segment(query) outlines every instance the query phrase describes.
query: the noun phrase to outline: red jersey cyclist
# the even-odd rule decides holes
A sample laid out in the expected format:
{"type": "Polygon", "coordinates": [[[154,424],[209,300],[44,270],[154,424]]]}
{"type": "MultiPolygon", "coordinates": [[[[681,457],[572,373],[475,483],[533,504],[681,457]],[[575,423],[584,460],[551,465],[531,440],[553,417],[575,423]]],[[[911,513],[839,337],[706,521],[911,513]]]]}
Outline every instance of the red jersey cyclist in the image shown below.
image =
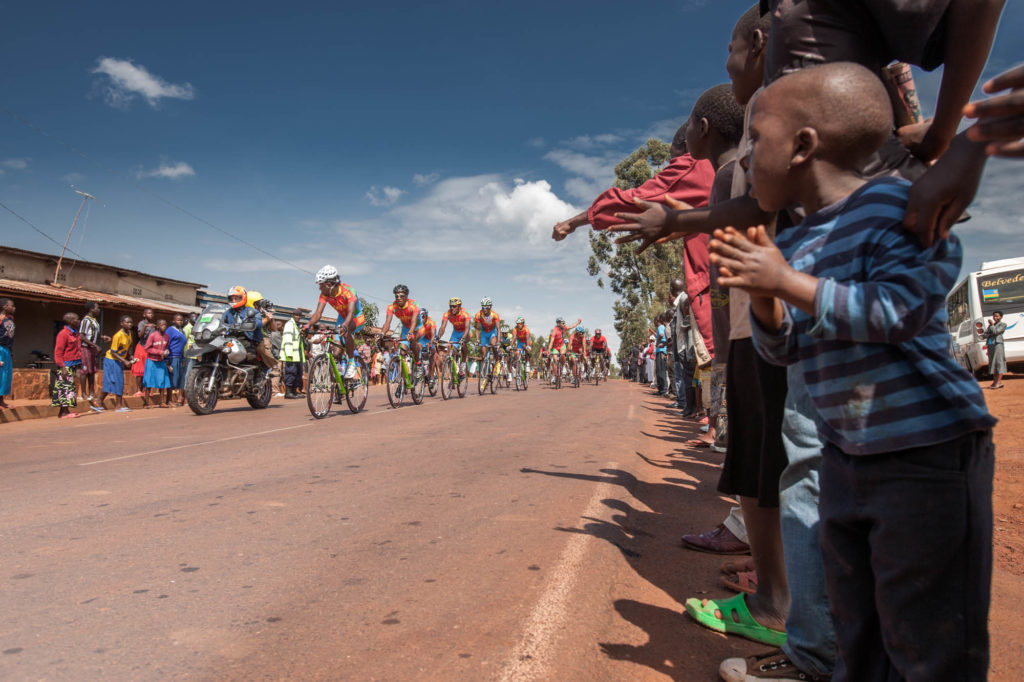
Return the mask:
{"type": "Polygon", "coordinates": [[[586,346],[587,341],[585,328],[581,325],[577,325],[568,340],[568,348],[569,352],[568,356],[570,372],[574,372],[576,365],[581,357],[585,363],[589,356],[586,346]]]}
{"type": "MultiPolygon", "coordinates": [[[[337,312],[336,332],[342,336],[349,358],[356,358],[354,339],[354,335],[364,328],[365,320],[360,299],[347,284],[341,283],[338,271],[332,265],[326,265],[316,273],[315,280],[320,290],[320,295],[317,306],[305,328],[313,329],[320,320],[326,306],[330,305],[337,312]]],[[[348,361],[344,376],[347,380],[354,378],[356,373],[356,364],[348,361]]]]}
{"type": "Polygon", "coordinates": [[[452,333],[449,341],[451,345],[462,343],[461,354],[462,362],[459,371],[464,374],[469,350],[465,337],[471,326],[472,320],[471,315],[463,310],[460,297],[452,297],[449,301],[449,310],[443,315],[438,337],[442,338],[449,322],[452,326],[452,333]]]}
{"type": "MultiPolygon", "coordinates": [[[[555,384],[555,374],[557,370],[557,356],[563,352],[567,338],[567,330],[564,318],[558,317],[555,323],[555,327],[550,331],[548,342],[547,349],[551,366],[551,382],[555,384]]],[[[582,320],[578,319],[573,326],[579,325],[582,320]]]]}
{"type": "Polygon", "coordinates": [[[473,325],[481,350],[481,361],[483,357],[483,351],[487,348],[491,348],[496,362],[498,361],[498,349],[500,317],[492,308],[493,303],[490,297],[484,297],[481,301],[481,310],[474,316],[473,325]]]}
{"type": "Polygon", "coordinates": [[[440,366],[436,342],[437,338],[437,326],[425,308],[422,308],[419,315],[421,324],[418,334],[422,348],[433,370],[435,365],[440,366]]]}
{"type": "Polygon", "coordinates": [[[393,290],[395,301],[387,307],[386,319],[381,331],[381,335],[388,334],[393,317],[397,317],[402,326],[401,333],[398,340],[408,342],[411,351],[415,362],[419,363],[420,353],[418,337],[422,322],[420,318],[420,309],[416,302],[408,298],[409,290],[405,284],[397,284],[393,290]]]}
{"type": "Polygon", "coordinates": [[[532,347],[531,333],[525,322],[525,318],[521,316],[516,318],[516,324],[512,331],[516,341],[517,350],[522,358],[525,350],[527,361],[532,347]]]}
{"type": "Polygon", "coordinates": [[[610,350],[608,346],[606,337],[603,337],[602,330],[598,328],[595,331],[594,336],[589,339],[590,349],[592,350],[595,357],[603,358],[603,369],[606,377],[610,362],[610,350]]]}

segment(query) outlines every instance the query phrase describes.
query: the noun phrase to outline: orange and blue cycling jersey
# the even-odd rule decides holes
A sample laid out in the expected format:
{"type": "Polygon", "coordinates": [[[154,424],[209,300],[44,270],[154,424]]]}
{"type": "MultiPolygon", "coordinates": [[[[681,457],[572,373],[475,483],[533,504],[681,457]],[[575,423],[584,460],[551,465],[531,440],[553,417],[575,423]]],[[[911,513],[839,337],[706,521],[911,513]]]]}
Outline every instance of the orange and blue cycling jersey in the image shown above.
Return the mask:
{"type": "Polygon", "coordinates": [[[390,313],[400,321],[403,327],[403,336],[407,335],[410,330],[417,329],[421,326],[420,315],[420,310],[418,305],[413,299],[407,299],[406,303],[404,307],[399,307],[394,303],[390,304],[387,309],[387,313],[390,313]]]}
{"type": "Polygon", "coordinates": [[[435,323],[432,318],[427,317],[426,321],[422,323],[419,333],[419,337],[423,339],[429,343],[433,341],[435,337],[437,328],[435,323]]]}
{"type": "Polygon", "coordinates": [[[318,301],[328,303],[338,314],[337,323],[339,325],[345,322],[347,318],[350,303],[354,300],[355,304],[353,326],[354,330],[363,326],[365,322],[365,317],[363,313],[361,302],[357,296],[347,284],[339,282],[336,292],[333,296],[328,297],[321,294],[318,301]]]}
{"type": "Polygon", "coordinates": [[[496,312],[492,310],[489,318],[485,318],[482,311],[478,312],[474,318],[474,323],[479,324],[482,333],[491,333],[500,325],[500,317],[496,312]]]}
{"type": "Polygon", "coordinates": [[[574,353],[580,353],[584,352],[585,344],[585,337],[582,333],[578,334],[575,333],[570,336],[569,343],[570,350],[574,353]]]}
{"type": "Polygon", "coordinates": [[[607,339],[603,335],[599,336],[595,335],[590,340],[591,346],[594,351],[602,351],[606,349],[607,339]]]}
{"type": "Polygon", "coordinates": [[[521,328],[517,327],[513,328],[514,335],[518,342],[523,343],[527,343],[530,338],[530,329],[525,325],[521,328]]]}
{"type": "Polygon", "coordinates": [[[463,310],[460,310],[457,314],[453,315],[449,312],[445,312],[442,319],[443,322],[449,322],[452,326],[453,330],[461,335],[466,332],[471,321],[471,318],[469,314],[463,310]]]}

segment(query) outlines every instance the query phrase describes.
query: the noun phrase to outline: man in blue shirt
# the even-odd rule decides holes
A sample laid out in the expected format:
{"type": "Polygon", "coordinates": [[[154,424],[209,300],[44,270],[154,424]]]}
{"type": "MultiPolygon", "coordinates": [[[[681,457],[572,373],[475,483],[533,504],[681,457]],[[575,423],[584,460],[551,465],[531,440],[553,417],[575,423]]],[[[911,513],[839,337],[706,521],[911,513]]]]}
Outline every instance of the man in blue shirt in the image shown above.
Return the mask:
{"type": "Polygon", "coordinates": [[[187,338],[183,330],[184,318],[182,314],[175,314],[171,325],[167,331],[169,354],[166,361],[171,374],[171,389],[177,393],[175,403],[179,406],[183,406],[185,401],[184,392],[184,350],[187,342],[187,338]]]}
{"type": "Polygon", "coordinates": [[[656,318],[657,327],[656,334],[655,364],[657,387],[657,395],[662,396],[668,396],[667,360],[668,338],[666,325],[670,318],[670,313],[663,313],[656,318]]]}

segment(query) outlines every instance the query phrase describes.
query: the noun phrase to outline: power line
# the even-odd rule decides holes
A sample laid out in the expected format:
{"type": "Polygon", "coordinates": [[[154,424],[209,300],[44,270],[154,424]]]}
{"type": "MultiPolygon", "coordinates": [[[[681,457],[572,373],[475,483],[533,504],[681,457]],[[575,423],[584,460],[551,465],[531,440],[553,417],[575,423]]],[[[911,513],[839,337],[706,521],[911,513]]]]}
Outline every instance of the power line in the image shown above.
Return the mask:
{"type": "MultiPolygon", "coordinates": [[[[1,202],[0,201],[0,206],[9,212],[17,218],[26,224],[35,231],[59,247],[63,247],[63,244],[55,239],[9,207],[1,202]]],[[[66,250],[79,258],[84,258],[79,254],[69,248],[66,250]]]]}

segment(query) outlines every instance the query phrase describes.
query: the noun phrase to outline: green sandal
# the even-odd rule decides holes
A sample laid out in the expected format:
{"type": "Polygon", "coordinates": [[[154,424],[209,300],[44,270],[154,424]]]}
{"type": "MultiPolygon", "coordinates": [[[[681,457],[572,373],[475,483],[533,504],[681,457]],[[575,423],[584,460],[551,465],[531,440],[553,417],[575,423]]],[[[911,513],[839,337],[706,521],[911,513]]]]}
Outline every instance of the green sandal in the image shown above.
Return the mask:
{"type": "Polygon", "coordinates": [[[786,641],[786,633],[761,625],[754,620],[745,603],[745,594],[740,594],[731,598],[723,600],[689,598],[685,604],[685,610],[697,623],[714,631],[742,636],[753,641],[780,648],[786,641]],[[723,617],[715,616],[717,610],[723,617]],[[734,617],[738,617],[738,622],[734,617]]]}

